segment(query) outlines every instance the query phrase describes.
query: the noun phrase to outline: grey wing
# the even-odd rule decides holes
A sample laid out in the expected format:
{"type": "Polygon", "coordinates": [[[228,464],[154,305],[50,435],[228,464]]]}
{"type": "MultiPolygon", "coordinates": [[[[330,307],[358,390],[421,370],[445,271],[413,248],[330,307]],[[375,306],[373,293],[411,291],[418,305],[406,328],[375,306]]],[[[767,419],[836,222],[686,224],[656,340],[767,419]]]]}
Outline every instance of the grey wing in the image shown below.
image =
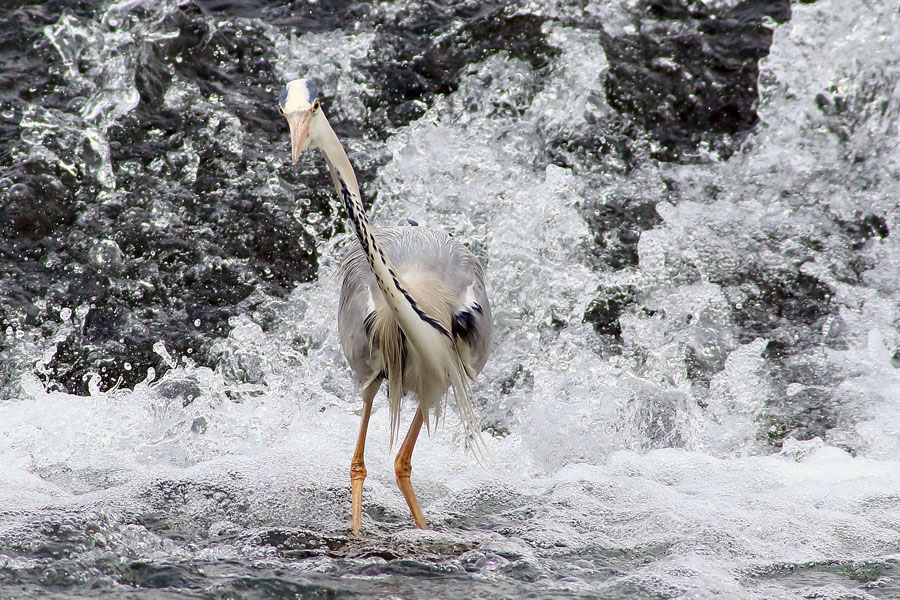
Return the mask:
{"type": "Polygon", "coordinates": [[[455,288],[458,301],[453,313],[452,330],[453,336],[467,346],[468,352],[461,350],[463,361],[472,378],[482,370],[490,353],[492,337],[492,318],[490,305],[486,293],[483,269],[474,256],[464,247],[460,245],[460,249],[468,255],[468,259],[462,263],[466,268],[460,270],[455,288]]]}
{"type": "Polygon", "coordinates": [[[452,334],[459,343],[458,348],[469,377],[474,378],[483,368],[490,353],[492,337],[492,318],[490,305],[486,292],[484,271],[479,261],[466,247],[444,232],[415,227],[397,228],[398,234],[417,238],[418,244],[411,242],[403,245],[417,251],[419,265],[432,271],[437,280],[445,284],[454,298],[452,310],[452,334]]]}
{"type": "Polygon", "coordinates": [[[341,346],[345,356],[360,385],[364,387],[381,374],[384,367],[381,363],[381,354],[371,350],[367,327],[374,315],[374,294],[381,294],[372,276],[359,244],[355,242],[346,255],[341,266],[342,282],[338,315],[338,326],[341,346]]]}
{"type": "MultiPolygon", "coordinates": [[[[475,256],[464,246],[445,233],[416,226],[376,228],[376,234],[401,277],[406,270],[429,271],[440,281],[445,284],[456,300],[452,310],[452,334],[461,342],[460,353],[469,375],[473,377],[481,371],[489,355],[492,336],[492,320],[490,307],[485,288],[483,269],[475,256]]],[[[373,299],[381,294],[358,243],[353,242],[341,267],[343,278],[339,312],[339,326],[342,348],[360,383],[364,385],[380,374],[382,367],[378,353],[370,352],[365,322],[374,309],[373,299]]]]}
{"type": "Polygon", "coordinates": [[[492,334],[492,319],[490,305],[486,294],[484,271],[476,257],[464,246],[446,233],[415,226],[405,226],[380,229],[382,237],[399,273],[409,268],[428,271],[448,288],[454,299],[452,310],[452,333],[459,342],[459,350],[469,376],[473,378],[482,370],[490,353],[492,334]]]}

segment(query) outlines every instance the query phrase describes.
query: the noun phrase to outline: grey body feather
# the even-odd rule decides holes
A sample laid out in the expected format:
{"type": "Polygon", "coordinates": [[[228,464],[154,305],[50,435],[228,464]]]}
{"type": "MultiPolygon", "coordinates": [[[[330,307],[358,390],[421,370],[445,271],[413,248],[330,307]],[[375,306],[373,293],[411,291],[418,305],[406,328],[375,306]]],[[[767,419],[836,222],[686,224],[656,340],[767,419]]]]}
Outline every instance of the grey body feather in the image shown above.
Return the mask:
{"type": "MultiPolygon", "coordinates": [[[[407,285],[410,293],[426,307],[426,312],[449,331],[452,345],[468,378],[474,378],[482,369],[489,355],[492,332],[492,320],[484,283],[483,269],[473,254],[464,246],[446,233],[415,226],[375,228],[375,236],[390,260],[398,277],[407,285]]],[[[411,372],[420,362],[404,360],[406,352],[411,351],[392,316],[360,245],[355,239],[341,265],[342,284],[338,317],[341,346],[359,384],[365,386],[379,378],[388,378],[392,415],[399,410],[400,398],[408,392],[417,393],[427,420],[428,409],[433,409],[436,417],[440,415],[440,398],[452,384],[459,403],[463,394],[468,405],[468,392],[457,387],[467,387],[465,383],[433,381],[439,393],[427,389],[433,378],[411,372]],[[393,369],[402,372],[401,378],[391,374],[391,357],[383,351],[392,345],[385,340],[394,333],[400,354],[392,359],[400,364],[393,369]],[[372,331],[377,322],[380,333],[372,331]]],[[[469,405],[459,407],[466,412],[472,411],[469,405]]],[[[462,417],[465,422],[470,415],[464,413],[462,417]]]]}

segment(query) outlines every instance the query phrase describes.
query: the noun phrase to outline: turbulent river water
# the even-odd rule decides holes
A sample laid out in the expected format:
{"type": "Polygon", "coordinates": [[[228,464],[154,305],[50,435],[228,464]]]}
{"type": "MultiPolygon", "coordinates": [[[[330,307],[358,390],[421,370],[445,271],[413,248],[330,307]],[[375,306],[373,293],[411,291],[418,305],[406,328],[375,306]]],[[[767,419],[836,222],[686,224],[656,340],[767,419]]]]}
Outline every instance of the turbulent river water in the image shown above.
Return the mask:
{"type": "Polygon", "coordinates": [[[895,3],[878,0],[761,1],[611,0],[497,2],[231,2],[227,0],[38,2],[0,6],[0,598],[644,598],[863,599],[900,597],[900,21],[895,3]],[[412,477],[432,529],[416,530],[394,481],[386,400],[378,396],[368,437],[363,536],[349,536],[349,463],[361,405],[337,341],[337,265],[350,237],[322,160],[311,152],[291,167],[286,125],[274,107],[282,83],[300,75],[317,81],[324,107],[355,165],[376,224],[408,218],[453,233],[485,263],[496,328],[493,356],[473,388],[487,452],[480,461],[470,453],[453,409],[416,448],[412,477]]]}

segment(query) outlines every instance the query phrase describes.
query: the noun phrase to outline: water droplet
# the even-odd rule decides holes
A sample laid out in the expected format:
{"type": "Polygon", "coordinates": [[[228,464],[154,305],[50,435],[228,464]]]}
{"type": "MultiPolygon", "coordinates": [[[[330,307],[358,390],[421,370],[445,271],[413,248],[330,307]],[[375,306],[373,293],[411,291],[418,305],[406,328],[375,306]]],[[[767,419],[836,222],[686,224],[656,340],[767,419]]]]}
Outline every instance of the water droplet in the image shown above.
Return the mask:
{"type": "Polygon", "coordinates": [[[194,419],[191,428],[192,432],[201,434],[205,432],[208,426],[208,422],[205,418],[201,416],[194,419]]]}
{"type": "Polygon", "coordinates": [[[60,319],[64,322],[68,322],[71,318],[72,314],[72,310],[67,307],[63,307],[65,308],[60,309],[59,314],[60,319]]]}
{"type": "Polygon", "coordinates": [[[88,378],[88,389],[89,395],[93,396],[97,396],[103,393],[100,387],[102,380],[100,375],[96,373],[88,373],[83,377],[88,378]]]}
{"type": "Polygon", "coordinates": [[[82,96],[76,96],[69,100],[67,104],[67,108],[72,112],[77,112],[82,110],[87,102],[86,98],[82,96]]]}
{"type": "Polygon", "coordinates": [[[91,248],[88,254],[89,263],[99,272],[112,275],[120,274],[124,269],[124,263],[123,254],[117,243],[112,240],[106,239],[98,242],[91,248]]]}
{"type": "Polygon", "coordinates": [[[163,358],[163,359],[170,368],[176,368],[176,362],[171,356],[162,341],[159,341],[153,344],[153,351],[163,358]]]}
{"type": "Polygon", "coordinates": [[[16,183],[10,187],[7,193],[8,197],[11,201],[18,201],[31,199],[32,193],[32,189],[27,185],[23,183],[16,183]]]}

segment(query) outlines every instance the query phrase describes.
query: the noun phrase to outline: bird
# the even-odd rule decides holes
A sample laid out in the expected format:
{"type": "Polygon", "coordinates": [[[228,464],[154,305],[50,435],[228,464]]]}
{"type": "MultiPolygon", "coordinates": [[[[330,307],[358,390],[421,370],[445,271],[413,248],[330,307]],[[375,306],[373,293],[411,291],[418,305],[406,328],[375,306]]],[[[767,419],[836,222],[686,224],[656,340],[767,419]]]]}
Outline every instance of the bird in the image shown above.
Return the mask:
{"type": "Polygon", "coordinates": [[[373,227],[365,211],[355,172],[343,147],[323,111],[317,85],[307,78],[288,82],[278,98],[278,111],[288,121],[292,164],[296,164],[302,152],[311,148],[320,148],[355,237],[338,270],[342,280],[338,311],[338,329],[342,349],[362,393],[361,420],[350,469],[352,506],[351,527],[354,536],[360,533],[363,482],[367,474],[364,459],[367,430],[374,397],[386,380],[390,414],[391,448],[399,432],[401,400],[412,392],[419,404],[394,462],[395,478],[418,528],[427,529],[427,523],[410,481],[412,453],[423,424],[430,433],[432,417],[436,424],[441,415],[442,401],[452,387],[458,413],[469,438],[477,449],[481,443],[478,419],[474,411],[469,383],[481,372],[490,354],[493,326],[484,270],[480,262],[468,248],[446,232],[425,228],[409,218],[392,227],[373,227]]]}

